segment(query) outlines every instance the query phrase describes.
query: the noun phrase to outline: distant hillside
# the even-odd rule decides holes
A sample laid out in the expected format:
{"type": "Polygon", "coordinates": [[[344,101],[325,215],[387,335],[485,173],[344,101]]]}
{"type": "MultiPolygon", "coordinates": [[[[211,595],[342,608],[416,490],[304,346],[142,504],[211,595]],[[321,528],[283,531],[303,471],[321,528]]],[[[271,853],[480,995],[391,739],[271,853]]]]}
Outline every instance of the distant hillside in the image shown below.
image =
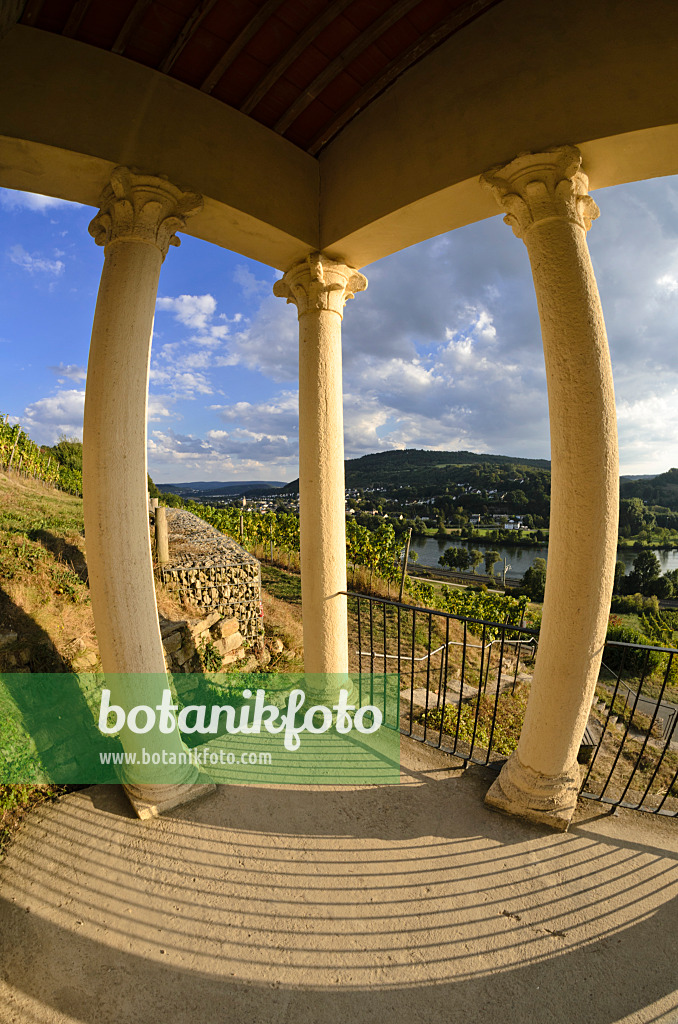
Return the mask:
{"type": "Polygon", "coordinates": [[[282,489],[285,485],[283,481],[239,481],[235,482],[213,481],[196,481],[180,483],[164,483],[155,485],[163,493],[173,493],[182,497],[229,496],[263,494],[282,489]]]}
{"type": "MultiPolygon", "coordinates": [[[[481,466],[507,469],[514,466],[550,472],[550,462],[546,460],[473,453],[465,451],[451,452],[411,449],[393,450],[368,455],[345,462],[346,488],[396,487],[400,485],[413,487],[421,494],[438,492],[450,483],[457,483],[467,478],[471,468],[481,466]]],[[[282,489],[287,492],[298,492],[298,478],[282,489]]]]}
{"type": "Polygon", "coordinates": [[[678,510],[678,468],[671,468],[666,472],[648,479],[622,480],[621,487],[621,494],[622,498],[640,497],[648,504],[654,504],[678,510]]]}

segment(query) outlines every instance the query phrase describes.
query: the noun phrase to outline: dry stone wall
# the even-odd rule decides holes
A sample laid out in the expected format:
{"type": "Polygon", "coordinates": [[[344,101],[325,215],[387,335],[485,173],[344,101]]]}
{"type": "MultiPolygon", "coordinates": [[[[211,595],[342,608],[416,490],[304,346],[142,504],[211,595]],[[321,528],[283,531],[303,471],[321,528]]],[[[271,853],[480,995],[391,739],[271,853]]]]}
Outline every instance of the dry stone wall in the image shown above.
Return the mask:
{"type": "Polygon", "coordinates": [[[235,542],[187,511],[167,508],[166,512],[168,531],[170,562],[161,569],[164,584],[174,584],[181,594],[206,613],[218,613],[218,617],[237,620],[239,633],[248,641],[256,640],[261,635],[261,576],[259,562],[235,542]]]}
{"type": "Polygon", "coordinates": [[[222,617],[219,611],[213,611],[203,618],[174,621],[161,619],[160,624],[167,668],[171,673],[199,673],[216,669],[210,662],[215,653],[219,655],[218,670],[223,670],[239,662],[238,669],[242,671],[251,671],[258,667],[265,654],[263,644],[258,641],[248,650],[236,619],[222,617]]]}

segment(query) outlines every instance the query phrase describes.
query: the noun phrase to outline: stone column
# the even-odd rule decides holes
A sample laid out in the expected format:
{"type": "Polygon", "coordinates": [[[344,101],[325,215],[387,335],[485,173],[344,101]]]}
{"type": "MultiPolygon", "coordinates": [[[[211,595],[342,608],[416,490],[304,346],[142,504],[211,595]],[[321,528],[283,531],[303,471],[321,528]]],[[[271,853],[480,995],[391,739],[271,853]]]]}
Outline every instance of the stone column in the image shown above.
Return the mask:
{"type": "MultiPolygon", "coordinates": [[[[297,306],[299,321],[299,476],[302,603],[305,671],[311,674],[348,674],[347,598],[341,594],[347,589],[346,562],[341,326],[345,301],[367,287],[366,278],[354,269],[314,252],[287,272],[274,286],[274,293],[297,306]]],[[[323,691],[322,681],[317,679],[317,691],[323,691]]],[[[315,689],[311,680],[306,686],[315,689]]]]}
{"type": "MultiPolygon", "coordinates": [[[[158,705],[167,680],[156,602],[148,514],[146,441],[147,395],[153,321],[160,269],[170,244],[179,245],[174,233],[184,226],[185,218],[200,208],[202,199],[161,179],[117,167],[102,195],[101,209],[88,228],[98,244],[104,247],[105,256],[94,318],[87,377],[83,443],[83,488],[88,570],[94,618],[102,665],[113,693],[133,695],[136,703],[158,705]]],[[[192,765],[168,769],[168,785],[138,784],[139,775],[125,787],[139,817],[147,817],[205,792],[205,786],[196,783],[198,772],[192,765]]],[[[148,744],[148,736],[136,736],[128,731],[121,738],[127,750],[148,744]]],[[[167,751],[184,752],[177,732],[162,738],[167,751]]]]}
{"type": "Polygon", "coordinates": [[[581,157],[577,148],[565,146],[542,153],[523,154],[504,167],[492,170],[481,178],[506,212],[505,221],[526,244],[532,270],[541,323],[549,401],[551,446],[551,507],[547,579],[538,654],[525,719],[518,746],[487,794],[488,805],[565,830],[574,812],[581,776],[577,755],[589,712],[601,662],[613,583],[618,527],[618,457],[615,405],[609,351],[601,306],[585,235],[600,211],[588,193],[588,179],[580,169],[581,157]]]}

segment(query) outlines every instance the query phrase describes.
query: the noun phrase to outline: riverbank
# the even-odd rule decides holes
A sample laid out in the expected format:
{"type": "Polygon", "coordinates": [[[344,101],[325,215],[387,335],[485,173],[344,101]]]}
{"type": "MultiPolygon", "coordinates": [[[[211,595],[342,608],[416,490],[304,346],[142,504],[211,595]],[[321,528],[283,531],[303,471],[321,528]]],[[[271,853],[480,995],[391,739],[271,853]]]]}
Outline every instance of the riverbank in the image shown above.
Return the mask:
{"type": "MultiPolygon", "coordinates": [[[[502,561],[495,566],[495,573],[502,569],[504,558],[510,567],[507,572],[509,576],[520,577],[533,562],[535,558],[543,558],[548,561],[548,547],[545,545],[530,547],[478,539],[468,540],[457,537],[442,538],[413,536],[409,550],[417,554],[417,564],[431,568],[439,568],[439,559],[447,547],[454,546],[465,547],[469,550],[476,548],[481,551],[490,550],[497,550],[502,561]]],[[[667,550],[659,548],[650,548],[659,558],[662,574],[678,568],[678,548],[667,550]]],[[[625,563],[627,575],[631,569],[640,549],[622,547],[617,550],[617,558],[625,563]]]]}

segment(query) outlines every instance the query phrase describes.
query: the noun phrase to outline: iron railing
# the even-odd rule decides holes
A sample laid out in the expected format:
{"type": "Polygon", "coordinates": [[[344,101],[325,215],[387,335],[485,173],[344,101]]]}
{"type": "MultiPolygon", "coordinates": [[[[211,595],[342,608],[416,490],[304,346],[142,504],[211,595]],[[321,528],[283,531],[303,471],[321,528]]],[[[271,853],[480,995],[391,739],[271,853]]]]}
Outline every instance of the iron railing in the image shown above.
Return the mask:
{"type": "Polygon", "coordinates": [[[675,817],[678,813],[678,649],[607,641],[594,701],[588,721],[595,743],[582,785],[582,796],[608,804],[675,817]]]}
{"type": "MultiPolygon", "coordinates": [[[[395,719],[390,701],[391,724],[409,737],[431,745],[467,763],[483,764],[498,770],[517,744],[527,701],[538,640],[535,632],[519,623],[475,619],[349,591],[350,671],[361,679],[361,698],[369,691],[370,703],[382,704],[386,718],[386,684],[380,677],[397,673],[401,697],[395,719]]],[[[613,806],[622,806],[664,815],[678,816],[678,649],[607,641],[598,683],[580,755],[584,774],[581,796],[613,806]]]]}
{"type": "Polygon", "coordinates": [[[533,663],[536,644],[535,632],[518,623],[499,623],[469,618],[377,597],[349,592],[350,671],[371,680],[385,674],[398,674],[400,681],[399,725],[404,734],[454,755],[463,761],[486,765],[498,761],[502,764],[509,752],[504,732],[496,730],[497,714],[510,697],[514,719],[526,700],[524,670],[533,663]]]}

